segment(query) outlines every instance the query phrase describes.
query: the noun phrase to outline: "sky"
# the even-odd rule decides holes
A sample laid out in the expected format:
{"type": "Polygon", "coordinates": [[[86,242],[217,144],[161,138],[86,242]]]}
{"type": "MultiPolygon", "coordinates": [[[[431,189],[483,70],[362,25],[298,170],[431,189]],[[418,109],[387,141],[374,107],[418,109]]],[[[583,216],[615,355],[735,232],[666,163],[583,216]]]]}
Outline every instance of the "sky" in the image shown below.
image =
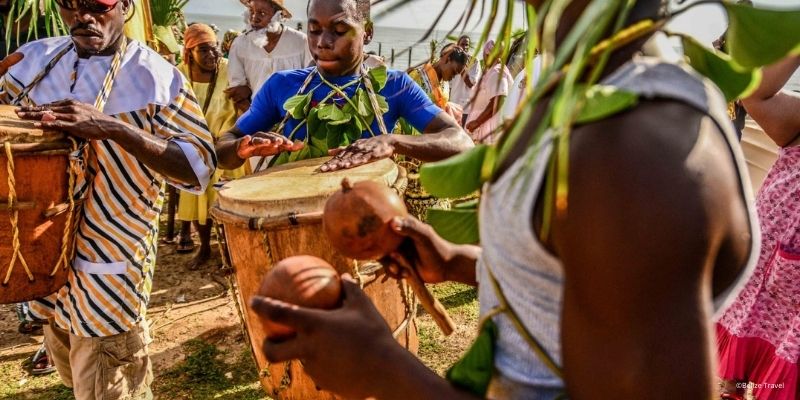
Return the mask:
{"type": "MultiPolygon", "coordinates": [[[[727,23],[721,7],[714,5],[704,5],[697,7],[678,17],[668,25],[668,30],[694,35],[701,43],[710,43],[724,31],[727,23]]],[[[424,29],[431,26],[447,0],[409,0],[408,4],[375,20],[377,26],[424,29]]],[[[210,14],[236,16],[240,15],[243,9],[238,0],[190,0],[185,10],[188,14],[210,14]]],[[[458,20],[461,13],[471,0],[452,0],[437,29],[449,30],[458,20]]],[[[286,0],[285,4],[296,20],[305,20],[305,8],[308,0],[286,0]]],[[[800,6],[800,0],[754,0],[755,6],[782,7],[800,6]]],[[[515,26],[519,28],[524,27],[522,11],[523,2],[518,0],[515,12],[515,26]]],[[[386,0],[381,4],[373,7],[372,13],[374,17],[398,0],[386,0]]],[[[482,27],[477,18],[474,18],[475,23],[470,22],[469,26],[477,26],[482,27]]],[[[504,15],[505,7],[501,7],[500,14],[504,15]]],[[[481,29],[470,29],[475,32],[481,29]]]]}

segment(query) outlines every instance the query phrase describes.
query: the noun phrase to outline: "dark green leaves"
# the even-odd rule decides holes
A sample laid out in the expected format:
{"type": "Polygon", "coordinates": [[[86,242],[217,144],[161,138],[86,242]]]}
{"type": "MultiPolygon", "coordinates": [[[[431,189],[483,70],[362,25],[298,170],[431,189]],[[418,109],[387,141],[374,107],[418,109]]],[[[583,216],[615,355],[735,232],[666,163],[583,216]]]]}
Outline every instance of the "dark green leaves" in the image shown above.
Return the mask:
{"type": "Polygon", "coordinates": [[[800,49],[800,10],[779,10],[758,8],[727,2],[722,2],[729,16],[729,27],[727,33],[728,50],[733,60],[741,66],[749,69],[771,64],[776,62],[790,54],[796,54],[800,49]]]}
{"type": "Polygon", "coordinates": [[[446,378],[454,385],[478,396],[482,398],[485,397],[494,372],[494,357],[495,345],[498,335],[496,324],[490,318],[484,322],[478,337],[462,358],[446,372],[446,378]]]}
{"type": "Polygon", "coordinates": [[[578,116],[575,122],[578,124],[588,123],[604,119],[633,107],[638,101],[638,96],[634,93],[622,90],[613,86],[599,85],[594,85],[588,89],[585,95],[585,101],[581,108],[578,116]]]}
{"type": "Polygon", "coordinates": [[[487,152],[489,147],[485,145],[479,145],[475,148],[442,161],[426,163],[420,168],[420,181],[426,191],[436,197],[449,198],[456,198],[468,195],[479,189],[482,183],[482,173],[487,152]]]}
{"type": "Polygon", "coordinates": [[[738,98],[745,97],[759,86],[761,79],[761,72],[757,69],[753,70],[739,66],[726,54],[717,52],[700,44],[694,38],[683,36],[684,53],[688,58],[691,66],[701,74],[712,80],[722,91],[728,102],[738,98]]]}

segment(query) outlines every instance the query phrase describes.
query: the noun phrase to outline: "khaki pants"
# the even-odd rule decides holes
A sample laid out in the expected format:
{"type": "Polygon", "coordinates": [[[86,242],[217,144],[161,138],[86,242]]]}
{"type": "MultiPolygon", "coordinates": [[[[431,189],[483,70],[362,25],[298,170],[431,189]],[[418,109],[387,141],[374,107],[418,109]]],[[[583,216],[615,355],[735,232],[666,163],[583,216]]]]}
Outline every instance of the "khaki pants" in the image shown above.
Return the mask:
{"type": "Polygon", "coordinates": [[[142,322],[128,332],[108,337],[84,337],[73,335],[55,325],[54,321],[50,319],[50,324],[44,327],[45,344],[48,353],[64,384],[73,389],[76,400],[109,400],[126,399],[137,400],[152,399],[150,388],[153,379],[151,362],[147,350],[149,335],[146,322],[142,322]]]}

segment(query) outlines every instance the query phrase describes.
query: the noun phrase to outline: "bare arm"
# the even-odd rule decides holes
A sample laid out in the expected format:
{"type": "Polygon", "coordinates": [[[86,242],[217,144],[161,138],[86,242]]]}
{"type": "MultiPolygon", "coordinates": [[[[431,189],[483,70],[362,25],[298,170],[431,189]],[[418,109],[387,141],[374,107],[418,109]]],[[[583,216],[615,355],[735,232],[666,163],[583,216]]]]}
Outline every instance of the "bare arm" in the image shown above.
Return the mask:
{"type": "Polygon", "coordinates": [[[90,105],[68,100],[49,105],[33,107],[22,107],[18,114],[21,118],[42,121],[36,124],[44,128],[64,131],[70,134],[89,140],[98,140],[109,139],[117,143],[126,151],[135,157],[149,168],[156,172],[176,181],[192,185],[200,185],[199,180],[184,152],[176,143],[148,133],[138,128],[102,113],[90,105]],[[54,120],[42,120],[44,115],[53,116],[54,120]]]}
{"type": "Polygon", "coordinates": [[[470,131],[476,129],[482,125],[487,121],[492,118],[493,115],[497,113],[505,100],[506,96],[497,96],[491,99],[488,105],[475,120],[470,121],[467,125],[466,129],[470,131]]]}
{"type": "Polygon", "coordinates": [[[475,146],[470,138],[450,115],[443,111],[436,115],[424,130],[424,135],[381,135],[367,139],[358,140],[346,148],[330,150],[330,154],[336,156],[321,166],[320,170],[325,172],[351,168],[398,154],[406,155],[424,161],[437,161],[445,159],[462,152],[475,146]]]}
{"type": "Polygon", "coordinates": [[[282,152],[290,152],[299,150],[304,147],[304,143],[299,141],[294,142],[277,133],[271,132],[258,132],[252,135],[244,135],[235,125],[232,129],[222,135],[215,145],[215,149],[220,165],[223,169],[235,169],[242,165],[246,159],[255,156],[260,156],[264,157],[276,155],[282,152]]]}
{"type": "Polygon", "coordinates": [[[424,135],[388,135],[394,139],[395,153],[410,156],[423,161],[438,161],[460,153],[474,146],[470,138],[450,115],[445,112],[440,112],[427,126],[424,131],[424,135]]]}
{"type": "Polygon", "coordinates": [[[222,135],[217,141],[215,147],[220,168],[228,170],[233,170],[241,166],[246,161],[237,155],[237,150],[239,142],[244,135],[234,126],[232,129],[222,135]]]}
{"type": "Polygon", "coordinates": [[[781,90],[800,64],[800,56],[793,56],[763,69],[763,80],[760,86],[750,97],[743,99],[742,103],[754,120],[763,128],[765,132],[778,146],[785,147],[793,143],[800,133],[800,115],[797,111],[800,107],[800,95],[781,90]]]}
{"type": "Polygon", "coordinates": [[[720,244],[724,240],[727,222],[718,205],[739,194],[735,185],[715,185],[715,180],[733,180],[732,162],[722,163],[706,156],[711,153],[727,155],[720,140],[715,147],[696,147],[703,117],[682,104],[661,102],[644,104],[631,114],[613,118],[575,132],[571,149],[568,210],[566,217],[557,219],[553,227],[554,247],[564,263],[565,283],[561,332],[565,380],[571,398],[710,399],[715,392],[714,347],[711,329],[711,298],[710,275],[720,244]],[[597,374],[599,370],[604,371],[601,380],[597,374]]]}

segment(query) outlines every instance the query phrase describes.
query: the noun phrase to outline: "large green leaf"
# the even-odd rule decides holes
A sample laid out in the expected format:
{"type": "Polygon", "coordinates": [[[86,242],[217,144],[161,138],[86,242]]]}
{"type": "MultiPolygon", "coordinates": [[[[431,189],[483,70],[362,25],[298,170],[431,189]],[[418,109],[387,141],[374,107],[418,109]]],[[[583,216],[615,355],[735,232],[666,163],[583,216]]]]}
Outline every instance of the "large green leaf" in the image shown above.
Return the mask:
{"type": "Polygon", "coordinates": [[[335,122],[350,118],[351,116],[344,113],[339,107],[334,104],[327,104],[318,106],[318,115],[317,115],[320,120],[331,121],[335,122]]]}
{"type": "Polygon", "coordinates": [[[311,93],[303,95],[297,95],[290,98],[285,102],[283,106],[284,110],[291,114],[292,118],[300,120],[306,117],[307,111],[311,101],[311,93]]]}
{"type": "Polygon", "coordinates": [[[472,149],[442,161],[427,163],[423,164],[420,170],[420,181],[427,192],[436,197],[449,198],[456,198],[468,195],[480,189],[482,183],[481,174],[488,147],[484,145],[479,145],[472,149]]]}
{"type": "Polygon", "coordinates": [[[713,81],[722,91],[728,102],[738,98],[745,97],[758,87],[761,80],[761,69],[746,69],[733,62],[729,56],[723,53],[719,53],[710,48],[704,46],[691,37],[683,36],[684,53],[689,59],[691,66],[701,74],[713,81]]]}
{"type": "Polygon", "coordinates": [[[743,67],[750,69],[775,63],[789,54],[796,54],[800,49],[800,9],[784,10],[757,8],[730,2],[723,2],[729,16],[729,26],[726,39],[729,53],[734,61],[743,67]]]}
{"type": "Polygon", "coordinates": [[[448,370],[446,374],[447,380],[457,387],[464,389],[482,398],[486,395],[490,383],[494,373],[494,359],[495,345],[498,335],[496,324],[489,318],[482,326],[479,334],[472,345],[461,359],[448,370]]]}
{"type": "Polygon", "coordinates": [[[380,92],[385,86],[388,79],[388,74],[386,66],[382,66],[369,70],[368,74],[372,82],[375,93],[380,92]]]}
{"type": "Polygon", "coordinates": [[[464,209],[460,208],[449,210],[431,208],[427,210],[426,222],[433,227],[436,232],[443,238],[453,243],[462,244],[476,244],[480,241],[478,221],[478,209],[464,209]]]}
{"type": "Polygon", "coordinates": [[[578,124],[588,123],[604,119],[633,107],[638,101],[638,96],[634,93],[622,90],[613,86],[601,85],[595,85],[588,89],[584,103],[575,122],[578,124]]]}

